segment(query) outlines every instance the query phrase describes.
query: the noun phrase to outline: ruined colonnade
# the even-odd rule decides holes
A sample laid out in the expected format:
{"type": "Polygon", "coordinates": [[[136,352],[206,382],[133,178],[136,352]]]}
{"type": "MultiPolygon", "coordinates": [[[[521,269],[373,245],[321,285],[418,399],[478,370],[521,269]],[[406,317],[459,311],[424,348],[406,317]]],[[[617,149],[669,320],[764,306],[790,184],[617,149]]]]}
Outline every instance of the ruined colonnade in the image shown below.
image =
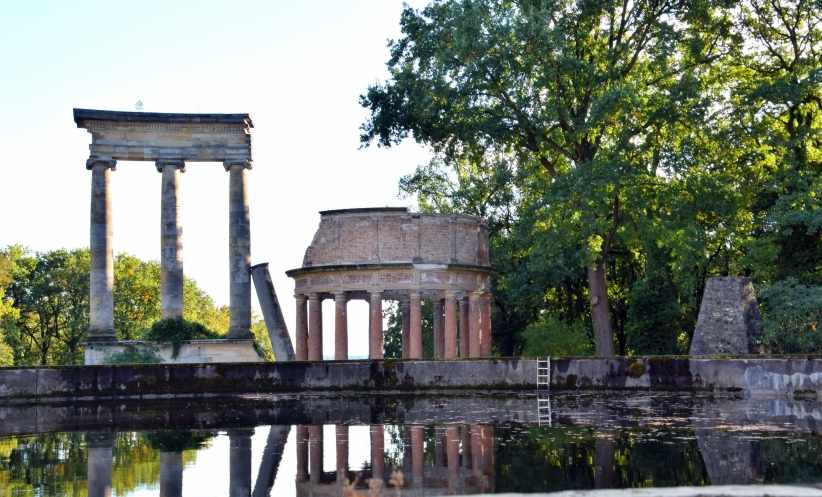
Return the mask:
{"type": "Polygon", "coordinates": [[[114,308],[113,293],[114,281],[110,179],[118,160],[153,161],[161,175],[161,300],[162,318],[181,318],[183,314],[183,257],[182,228],[180,220],[180,184],[186,163],[192,161],[221,162],[229,175],[229,256],[230,278],[230,321],[229,338],[250,339],[251,311],[250,248],[250,229],[246,173],[251,167],[250,128],[254,126],[247,114],[170,114],[74,109],[74,119],[78,127],[86,129],[93,135],[86,167],[91,171],[90,247],[91,254],[89,342],[114,341],[114,308]]]}
{"type": "Polygon", "coordinates": [[[434,358],[449,359],[491,356],[491,318],[490,269],[487,230],[482,220],[473,216],[417,214],[402,208],[323,210],[319,227],[305,255],[302,267],[286,273],[295,280],[296,322],[296,360],[323,360],[322,325],[322,301],[333,298],[335,303],[334,359],[348,359],[348,333],[347,302],[358,299],[369,302],[369,359],[383,359],[383,300],[399,301],[402,317],[402,358],[423,359],[422,302],[429,299],[433,310],[434,358]]]}

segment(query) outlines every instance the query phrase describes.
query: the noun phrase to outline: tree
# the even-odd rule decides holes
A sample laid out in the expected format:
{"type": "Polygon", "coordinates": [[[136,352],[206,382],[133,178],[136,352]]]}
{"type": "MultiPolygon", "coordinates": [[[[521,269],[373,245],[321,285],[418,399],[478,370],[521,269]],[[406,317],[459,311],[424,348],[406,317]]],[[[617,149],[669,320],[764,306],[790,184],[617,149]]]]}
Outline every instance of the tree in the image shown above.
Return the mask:
{"type": "Polygon", "coordinates": [[[447,161],[483,163],[486,156],[502,156],[527,179],[527,186],[541,188],[540,208],[552,211],[556,220],[567,225],[577,248],[576,260],[587,268],[588,297],[598,355],[614,354],[607,272],[608,265],[624,241],[620,240],[624,228],[639,212],[629,210],[632,190],[659,182],[657,171],[661,157],[654,157],[655,137],[672,124],[694,118],[693,108],[699,106],[699,70],[725,53],[727,22],[701,3],[660,0],[630,2],[516,1],[441,0],[420,11],[407,7],[401,17],[402,38],[391,43],[390,81],[370,87],[360,101],[371,113],[363,127],[362,142],[390,146],[409,136],[431,147],[447,161]]]}

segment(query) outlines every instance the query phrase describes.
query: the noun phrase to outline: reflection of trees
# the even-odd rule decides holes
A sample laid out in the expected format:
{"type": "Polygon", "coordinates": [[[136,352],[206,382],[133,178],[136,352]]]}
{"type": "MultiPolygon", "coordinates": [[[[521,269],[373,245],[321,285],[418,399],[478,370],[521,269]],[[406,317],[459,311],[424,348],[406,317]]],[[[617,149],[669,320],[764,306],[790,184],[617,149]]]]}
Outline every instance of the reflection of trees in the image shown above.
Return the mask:
{"type": "Polygon", "coordinates": [[[496,492],[530,492],[603,487],[637,487],[687,485],[703,485],[708,483],[700,454],[695,439],[678,439],[676,444],[647,437],[638,437],[632,432],[597,432],[590,428],[532,428],[520,433],[516,428],[497,428],[499,437],[506,439],[507,443],[498,445],[496,471],[496,492]]]}
{"type": "MultiPolygon", "coordinates": [[[[30,437],[12,437],[0,440],[0,488],[12,495],[24,495],[80,497],[87,497],[87,466],[84,436],[79,433],[53,433],[30,437]]],[[[141,486],[155,486],[159,483],[160,467],[159,453],[152,445],[150,436],[141,436],[135,433],[121,433],[114,438],[113,452],[112,487],[116,495],[126,494],[141,486]]],[[[190,436],[174,431],[166,434],[177,433],[165,439],[167,443],[187,442],[186,449],[194,448],[191,444],[192,440],[198,441],[196,446],[201,446],[210,435],[196,433],[190,436]]],[[[184,466],[196,461],[196,450],[186,450],[183,454],[184,466]]]]}

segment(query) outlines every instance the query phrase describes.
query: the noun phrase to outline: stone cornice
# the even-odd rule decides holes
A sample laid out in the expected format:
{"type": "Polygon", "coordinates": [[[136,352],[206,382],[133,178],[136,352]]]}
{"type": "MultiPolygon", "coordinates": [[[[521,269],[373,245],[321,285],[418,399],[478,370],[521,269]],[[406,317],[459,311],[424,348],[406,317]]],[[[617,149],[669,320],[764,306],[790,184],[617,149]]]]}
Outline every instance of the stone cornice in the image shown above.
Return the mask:
{"type": "Polygon", "coordinates": [[[83,123],[98,121],[128,123],[155,123],[178,124],[213,124],[217,123],[230,124],[241,124],[247,127],[254,127],[249,114],[221,114],[209,113],[203,114],[173,113],[131,112],[73,108],[74,120],[78,127],[84,127],[83,123]]]}

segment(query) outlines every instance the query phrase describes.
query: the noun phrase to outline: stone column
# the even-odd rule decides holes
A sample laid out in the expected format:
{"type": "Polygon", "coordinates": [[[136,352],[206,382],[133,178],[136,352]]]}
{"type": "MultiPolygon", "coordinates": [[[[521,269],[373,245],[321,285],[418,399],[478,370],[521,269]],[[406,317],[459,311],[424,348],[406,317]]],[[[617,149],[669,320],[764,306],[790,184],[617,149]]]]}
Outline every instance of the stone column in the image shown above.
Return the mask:
{"type": "Polygon", "coordinates": [[[89,158],[86,164],[87,169],[92,171],[90,215],[90,307],[88,341],[114,340],[113,297],[114,271],[113,266],[111,197],[109,188],[110,172],[115,169],[116,161],[112,159],[98,158],[89,158]]]}
{"type": "Polygon", "coordinates": [[[382,293],[379,291],[374,291],[370,293],[369,345],[369,359],[383,359],[383,327],[382,304],[382,293]]]}
{"type": "Polygon", "coordinates": [[[422,359],[423,354],[422,341],[422,326],[421,303],[421,297],[419,293],[414,292],[409,295],[409,324],[410,328],[409,333],[409,359],[422,359]]]}
{"type": "Polygon", "coordinates": [[[90,433],[86,435],[87,451],[87,493],[88,497],[110,497],[112,493],[112,476],[113,456],[112,452],[114,439],[114,435],[110,433],[90,433]]]}
{"type": "Polygon", "coordinates": [[[480,292],[472,292],[469,297],[469,321],[468,325],[469,335],[469,354],[471,358],[476,358],[481,356],[480,338],[481,316],[481,312],[480,308],[481,304],[480,292]]]}
{"type": "Polygon", "coordinates": [[[347,316],[347,295],[343,292],[335,293],[335,360],[344,360],[348,359],[348,339],[347,316]]]}
{"type": "Polygon", "coordinates": [[[230,475],[229,492],[229,497],[249,497],[251,493],[251,440],[254,430],[236,429],[228,431],[230,441],[229,464],[230,475]]]}
{"type": "Polygon", "coordinates": [[[295,294],[296,310],[296,329],[295,333],[296,343],[296,360],[301,361],[308,360],[308,324],[306,304],[307,300],[306,296],[301,294],[295,294]]]}
{"type": "Polygon", "coordinates": [[[420,488],[423,486],[424,470],[424,426],[411,426],[411,433],[412,467],[412,478],[414,487],[420,488]]]}
{"type": "Polygon", "coordinates": [[[443,302],[439,297],[435,297],[432,307],[433,311],[432,321],[433,327],[434,357],[436,359],[442,359],[444,355],[444,348],[443,311],[443,302]]]}
{"type": "Polygon", "coordinates": [[[337,482],[341,484],[347,483],[348,475],[348,461],[349,439],[349,427],[346,425],[336,425],[336,460],[337,482]]]}
{"type": "Polygon", "coordinates": [[[162,173],[161,186],[161,315],[163,319],[181,319],[183,315],[183,285],[184,279],[183,270],[182,233],[180,217],[180,205],[179,186],[181,175],[184,171],[184,162],[180,160],[157,160],[156,164],[157,170],[162,173]]]}
{"type": "Polygon", "coordinates": [[[491,316],[491,297],[490,293],[486,292],[481,295],[481,322],[480,331],[481,335],[480,340],[480,353],[482,357],[489,357],[492,355],[491,316]]]}
{"type": "Polygon", "coordinates": [[[160,497],[182,497],[183,467],[182,452],[160,452],[160,497]]]}
{"type": "Polygon", "coordinates": [[[402,320],[402,333],[401,337],[402,345],[402,353],[401,357],[404,359],[408,359],[410,354],[410,304],[409,299],[403,298],[400,303],[400,312],[402,320]]]}
{"type": "Polygon", "coordinates": [[[384,448],[384,429],[383,425],[374,425],[370,426],[371,444],[372,479],[373,477],[382,483],[385,473],[384,448]]]}
{"type": "Polygon", "coordinates": [[[309,295],[308,304],[309,309],[308,344],[308,361],[319,361],[323,360],[322,325],[322,301],[318,293],[313,293],[309,295]]]}
{"type": "Polygon", "coordinates": [[[296,432],[296,458],[297,462],[296,477],[297,481],[306,481],[308,478],[308,442],[309,436],[308,431],[308,427],[303,425],[298,425],[296,432]]]}
{"type": "Polygon", "coordinates": [[[469,303],[467,298],[461,298],[459,302],[459,355],[462,358],[469,358],[470,344],[469,320],[470,321],[469,303]]]}
{"type": "Polygon", "coordinates": [[[309,478],[310,482],[316,484],[320,482],[323,469],[323,425],[313,425],[308,427],[309,439],[308,445],[309,447],[309,463],[310,467],[309,474],[309,478]]]}
{"type": "Polygon", "coordinates": [[[250,225],[246,178],[246,169],[250,169],[250,161],[236,161],[223,163],[230,176],[229,199],[229,253],[230,275],[230,323],[228,337],[235,339],[251,339],[251,290],[250,267],[250,225]]]}
{"type": "Polygon", "coordinates": [[[456,493],[459,483],[458,483],[460,463],[459,456],[460,437],[458,426],[450,426],[446,428],[446,451],[447,463],[448,483],[449,493],[456,493]]]}
{"type": "Polygon", "coordinates": [[[444,359],[457,359],[457,302],[455,294],[448,292],[445,298],[444,334],[444,359]]]}

